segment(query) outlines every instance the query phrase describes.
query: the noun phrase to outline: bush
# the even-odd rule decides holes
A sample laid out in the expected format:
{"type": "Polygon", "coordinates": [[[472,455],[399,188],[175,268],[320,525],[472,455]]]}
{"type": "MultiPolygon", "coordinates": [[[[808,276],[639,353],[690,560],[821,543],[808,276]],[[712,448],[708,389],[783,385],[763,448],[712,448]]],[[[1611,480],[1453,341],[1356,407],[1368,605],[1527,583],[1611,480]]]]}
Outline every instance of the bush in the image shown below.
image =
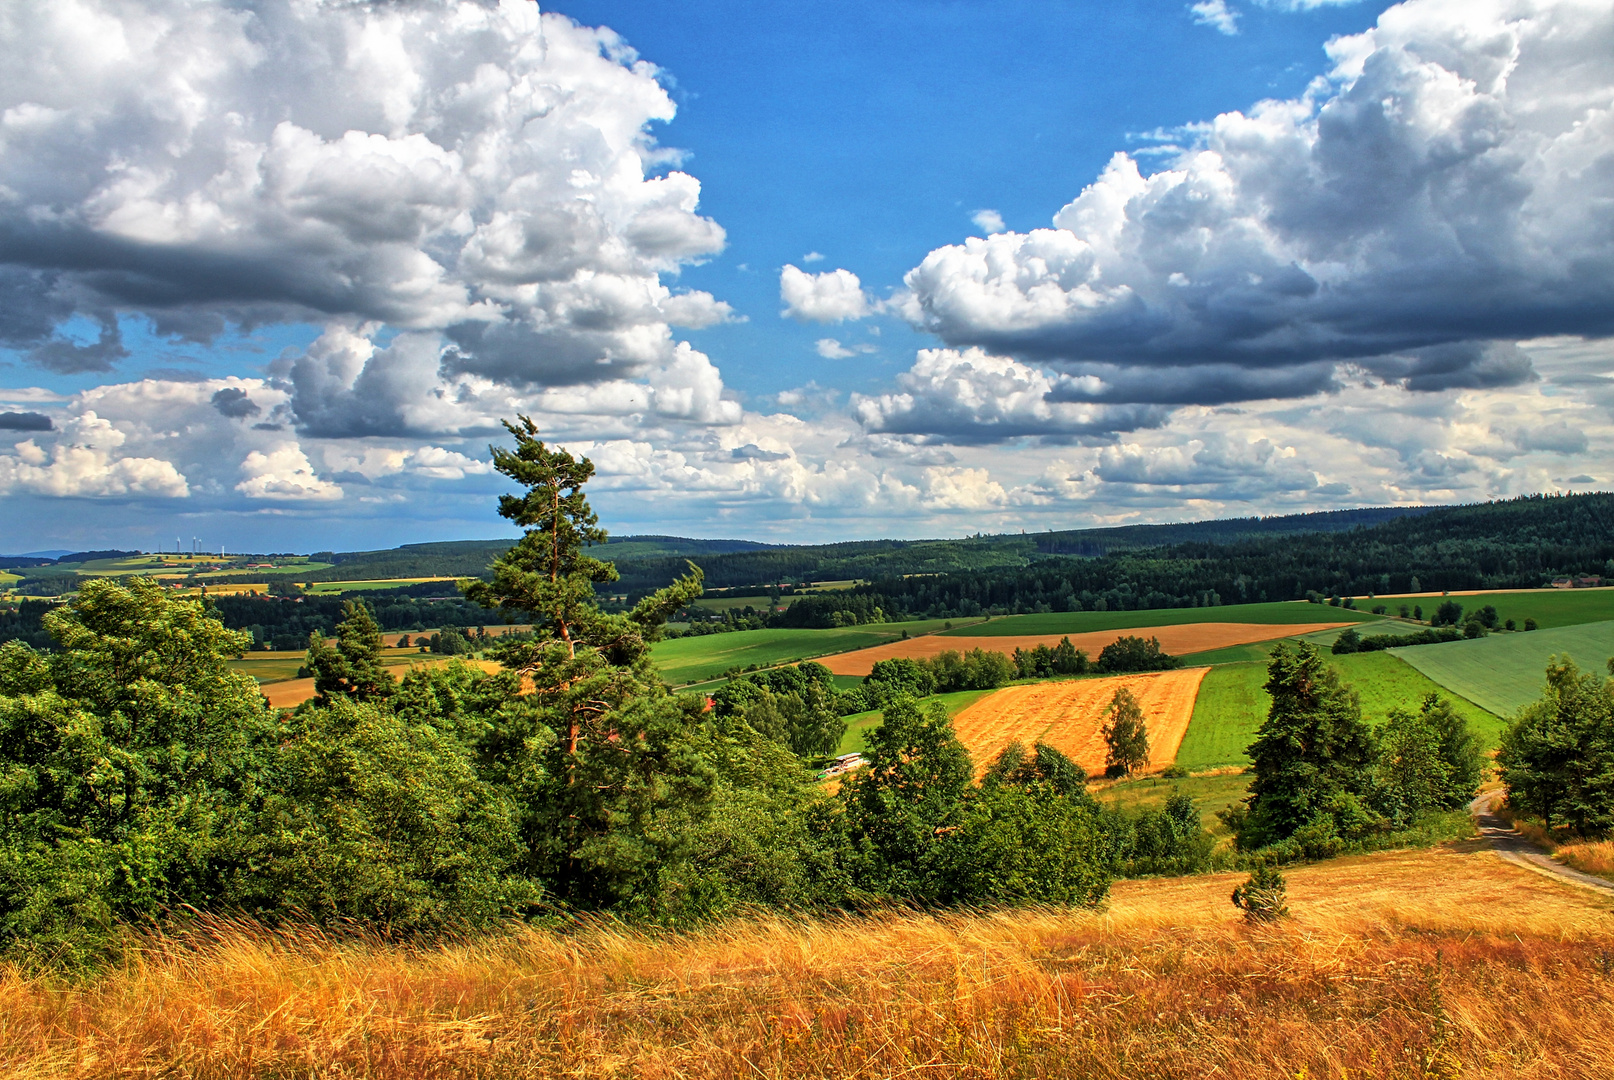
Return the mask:
{"type": "Polygon", "coordinates": [[[1166,670],[1179,667],[1182,661],[1162,652],[1157,638],[1144,639],[1136,636],[1122,636],[1102,650],[1096,666],[1098,671],[1106,673],[1122,673],[1166,670]]]}
{"type": "Polygon", "coordinates": [[[1289,916],[1286,900],[1286,883],[1280,872],[1269,866],[1261,866],[1256,868],[1245,882],[1234,889],[1231,898],[1233,905],[1243,910],[1246,922],[1261,923],[1276,921],[1289,916]]]}

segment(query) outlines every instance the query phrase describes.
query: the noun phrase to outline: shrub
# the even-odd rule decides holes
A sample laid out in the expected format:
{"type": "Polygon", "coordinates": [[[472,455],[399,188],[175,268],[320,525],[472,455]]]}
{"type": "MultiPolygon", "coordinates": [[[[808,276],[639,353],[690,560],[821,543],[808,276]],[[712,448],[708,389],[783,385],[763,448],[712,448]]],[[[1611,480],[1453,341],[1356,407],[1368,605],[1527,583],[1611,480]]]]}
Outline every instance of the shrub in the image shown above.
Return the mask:
{"type": "Polygon", "coordinates": [[[1243,910],[1245,921],[1252,923],[1266,923],[1288,917],[1289,913],[1286,901],[1286,883],[1280,872],[1269,866],[1261,866],[1256,868],[1245,882],[1235,888],[1231,897],[1233,905],[1243,910]]]}

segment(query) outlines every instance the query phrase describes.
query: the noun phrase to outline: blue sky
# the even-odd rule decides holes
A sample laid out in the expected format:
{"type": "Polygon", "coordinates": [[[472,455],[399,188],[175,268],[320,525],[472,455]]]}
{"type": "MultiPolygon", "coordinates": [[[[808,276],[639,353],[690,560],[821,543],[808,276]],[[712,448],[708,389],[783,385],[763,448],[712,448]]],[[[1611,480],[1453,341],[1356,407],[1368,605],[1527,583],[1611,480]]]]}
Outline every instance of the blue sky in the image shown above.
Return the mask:
{"type": "Polygon", "coordinates": [[[0,517],[0,550],[155,545],[177,532],[240,549],[338,549],[500,534],[486,449],[501,417],[528,411],[551,437],[596,459],[595,501],[611,530],[790,540],[946,535],[1484,498],[1609,486],[1614,318],[1614,13],[1603,0],[1413,0],[1400,4],[1256,0],[1138,3],[682,4],[433,0],[410,6],[248,0],[196,8],[179,0],[87,0],[79,12],[31,7],[0,28],[12,65],[0,77],[0,517]]]}

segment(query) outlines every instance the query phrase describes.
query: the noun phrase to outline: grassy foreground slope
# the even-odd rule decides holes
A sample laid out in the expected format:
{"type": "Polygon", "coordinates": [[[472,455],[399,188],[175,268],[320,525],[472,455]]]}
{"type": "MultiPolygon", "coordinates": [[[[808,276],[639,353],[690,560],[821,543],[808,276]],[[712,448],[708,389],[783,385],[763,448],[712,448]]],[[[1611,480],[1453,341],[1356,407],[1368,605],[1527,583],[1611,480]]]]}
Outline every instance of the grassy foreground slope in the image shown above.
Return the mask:
{"type": "Polygon", "coordinates": [[[1212,622],[1269,624],[1274,625],[1364,621],[1378,621],[1379,617],[1360,611],[1299,602],[1285,602],[1193,608],[1170,608],[1117,611],[1062,612],[1008,616],[943,632],[958,636],[1021,636],[1063,634],[1212,622]]]}
{"type": "Polygon", "coordinates": [[[1393,654],[1440,684],[1497,715],[1508,715],[1541,696],[1546,665],[1554,655],[1567,654],[1584,670],[1601,671],[1609,657],[1614,656],[1614,621],[1570,625],[1527,633],[1497,634],[1479,639],[1444,644],[1407,647],[1393,650],[1393,654]]]}
{"type": "MultiPolygon", "coordinates": [[[[1214,666],[1202,680],[1192,719],[1177,756],[1177,764],[1191,770],[1249,763],[1245,751],[1270,709],[1270,697],[1263,688],[1268,676],[1265,662],[1250,661],[1214,666]]],[[[1437,693],[1449,700],[1488,747],[1495,746],[1503,726],[1501,717],[1462,698],[1387,651],[1330,656],[1329,662],[1358,695],[1364,719],[1373,727],[1383,723],[1393,708],[1416,709],[1426,694],[1437,693]]],[[[1420,648],[1454,648],[1455,643],[1420,648]]]]}
{"type": "Polygon", "coordinates": [[[1252,933],[1227,899],[1242,874],[1118,882],[1102,911],[1040,909],[737,921],[691,933],[635,932],[609,921],[430,945],[393,946],[374,938],[335,940],[310,930],[261,931],[244,924],[201,925],[193,938],[146,939],[126,962],[90,984],[10,973],[0,981],[0,1056],[11,1075],[107,1078],[139,1074],[252,1079],[317,1074],[373,1078],[577,1076],[701,1077],[710,1080],[871,1077],[1238,1077],[1242,1079],[1603,1076],[1614,1057],[1614,981],[1606,973],[1614,932],[1606,901],[1503,862],[1472,843],[1330,861],[1287,871],[1291,920],[1252,933]]]}

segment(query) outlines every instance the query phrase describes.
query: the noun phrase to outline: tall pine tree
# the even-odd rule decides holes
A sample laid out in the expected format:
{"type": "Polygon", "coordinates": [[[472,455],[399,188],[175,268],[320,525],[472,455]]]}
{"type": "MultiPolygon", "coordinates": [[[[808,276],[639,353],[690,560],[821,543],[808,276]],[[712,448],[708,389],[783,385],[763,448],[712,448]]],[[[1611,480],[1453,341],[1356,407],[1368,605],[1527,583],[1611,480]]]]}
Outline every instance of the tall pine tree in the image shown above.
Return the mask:
{"type": "Polygon", "coordinates": [[[1283,840],[1312,820],[1332,812],[1341,796],[1361,796],[1368,788],[1376,755],[1371,731],[1362,720],[1358,700],[1311,643],[1280,643],[1271,654],[1266,689],[1273,699],[1268,716],[1248,750],[1254,774],[1247,803],[1249,815],[1239,829],[1239,845],[1247,850],[1283,840]]]}

